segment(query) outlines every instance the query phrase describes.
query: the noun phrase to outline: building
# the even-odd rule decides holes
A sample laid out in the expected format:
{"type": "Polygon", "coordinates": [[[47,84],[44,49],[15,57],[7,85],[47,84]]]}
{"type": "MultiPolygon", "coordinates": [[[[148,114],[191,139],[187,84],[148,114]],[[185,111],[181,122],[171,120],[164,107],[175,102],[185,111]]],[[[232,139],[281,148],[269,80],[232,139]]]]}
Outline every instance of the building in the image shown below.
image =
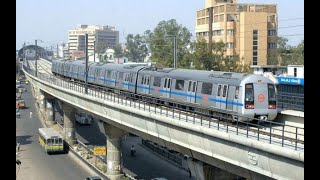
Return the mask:
{"type": "Polygon", "coordinates": [[[286,73],[287,69],[287,67],[285,66],[269,65],[253,65],[249,66],[253,69],[253,74],[263,75],[265,73],[269,72],[276,76],[278,76],[278,75],[286,73]]]}
{"type": "Polygon", "coordinates": [[[84,54],[85,50],[85,35],[87,32],[88,36],[88,55],[93,54],[94,50],[94,45],[96,49],[95,51],[103,51],[108,48],[112,48],[117,44],[119,43],[119,31],[115,31],[115,27],[107,26],[96,26],[81,25],[76,28],[77,29],[71,30],[69,30],[69,52],[71,55],[74,54],[84,54]]]}
{"type": "Polygon", "coordinates": [[[303,111],[304,113],[304,65],[288,65],[287,68],[287,73],[285,73],[277,77],[277,79],[279,83],[277,86],[278,96],[278,109],[283,110],[290,110],[303,111]]]}
{"type": "Polygon", "coordinates": [[[217,42],[221,41],[227,44],[226,56],[232,57],[238,54],[241,60],[243,57],[244,64],[253,65],[267,65],[267,57],[275,55],[276,51],[277,30],[278,26],[277,5],[273,4],[249,4],[237,3],[237,0],[205,0],[205,8],[197,11],[196,16],[196,36],[205,38],[208,43],[211,35],[212,42],[217,42]]]}

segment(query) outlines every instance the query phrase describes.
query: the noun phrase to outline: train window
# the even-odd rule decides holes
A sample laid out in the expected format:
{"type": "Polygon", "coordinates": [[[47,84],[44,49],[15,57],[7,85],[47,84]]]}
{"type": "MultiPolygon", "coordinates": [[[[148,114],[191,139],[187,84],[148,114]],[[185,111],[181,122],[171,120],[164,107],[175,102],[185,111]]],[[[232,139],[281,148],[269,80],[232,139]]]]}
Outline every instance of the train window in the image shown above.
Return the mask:
{"type": "Polygon", "coordinates": [[[202,94],[211,95],[212,91],[212,83],[202,83],[202,88],[201,92],[202,94]]]}
{"type": "Polygon", "coordinates": [[[145,83],[144,82],[144,76],[142,76],[141,80],[141,84],[145,83]]]}
{"type": "Polygon", "coordinates": [[[147,85],[149,85],[149,77],[147,77],[147,85]]]}
{"type": "Polygon", "coordinates": [[[223,97],[226,97],[227,91],[227,87],[229,86],[225,85],[224,84],[223,91],[223,97]]]}
{"type": "Polygon", "coordinates": [[[218,85],[218,89],[217,96],[220,96],[221,94],[221,85],[218,85]]]}
{"type": "Polygon", "coordinates": [[[188,91],[189,93],[191,90],[191,86],[192,82],[190,81],[189,80],[188,91]]]}
{"type": "Polygon", "coordinates": [[[154,81],[153,85],[157,87],[160,87],[161,85],[161,78],[159,77],[154,77],[154,81]]]}
{"type": "Polygon", "coordinates": [[[236,86],[235,95],[234,99],[238,99],[239,93],[239,87],[237,87],[236,86]]]}
{"type": "Polygon", "coordinates": [[[168,88],[170,88],[171,84],[171,79],[168,79],[168,88]]]}
{"type": "Polygon", "coordinates": [[[107,72],[107,78],[111,78],[111,71],[109,69],[107,72]]]}
{"type": "Polygon", "coordinates": [[[164,88],[166,88],[167,84],[167,77],[166,79],[165,77],[164,88]]]}
{"type": "Polygon", "coordinates": [[[178,90],[184,90],[184,80],[176,80],[176,82],[175,89],[178,90]]]}

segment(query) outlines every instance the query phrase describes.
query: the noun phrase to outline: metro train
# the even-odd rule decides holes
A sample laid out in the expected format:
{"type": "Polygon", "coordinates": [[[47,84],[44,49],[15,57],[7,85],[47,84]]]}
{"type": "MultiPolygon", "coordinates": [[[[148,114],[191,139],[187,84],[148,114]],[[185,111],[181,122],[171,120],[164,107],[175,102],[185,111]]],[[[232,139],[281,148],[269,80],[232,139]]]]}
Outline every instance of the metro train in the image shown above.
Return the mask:
{"type": "MultiPolygon", "coordinates": [[[[135,64],[125,65],[127,64],[95,63],[89,62],[88,67],[88,83],[101,86],[132,93],[154,97],[160,100],[170,100],[177,104],[181,103],[196,107],[210,109],[209,114],[215,114],[225,112],[221,115],[227,116],[233,113],[232,120],[249,121],[253,118],[265,120],[274,120],[277,115],[276,85],[269,79],[260,75],[241,73],[197,70],[166,68],[157,68],[153,66],[135,64]]],[[[52,73],[57,76],[70,79],[76,81],[85,81],[85,61],[81,60],[72,61],[68,60],[57,60],[52,62],[52,73]]]]}

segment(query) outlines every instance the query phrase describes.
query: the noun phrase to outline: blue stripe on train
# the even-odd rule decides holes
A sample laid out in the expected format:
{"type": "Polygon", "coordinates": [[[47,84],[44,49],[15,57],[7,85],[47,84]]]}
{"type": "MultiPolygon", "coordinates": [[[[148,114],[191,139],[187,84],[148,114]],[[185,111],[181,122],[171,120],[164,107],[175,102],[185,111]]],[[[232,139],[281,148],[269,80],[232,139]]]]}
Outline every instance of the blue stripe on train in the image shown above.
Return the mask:
{"type": "MultiPolygon", "coordinates": [[[[176,95],[185,97],[189,97],[199,99],[203,99],[203,96],[193,95],[182,92],[175,91],[171,91],[160,89],[159,92],[164,93],[170,93],[176,95]]],[[[215,102],[223,103],[228,104],[230,104],[238,106],[243,106],[243,104],[241,103],[235,102],[233,101],[221,100],[213,98],[208,98],[208,101],[215,102]]],[[[99,79],[105,82],[113,83],[117,83],[118,81],[111,79],[109,79],[102,77],[99,79]]],[[[150,87],[142,86],[143,85],[138,85],[137,88],[140,89],[144,89],[148,90],[149,89],[150,91],[154,91],[154,88],[150,87]]],[[[131,87],[135,87],[135,84],[133,84],[129,83],[125,82],[120,83],[123,85],[127,85],[131,87]]],[[[88,76],[88,79],[95,79],[94,76],[88,76]]]]}

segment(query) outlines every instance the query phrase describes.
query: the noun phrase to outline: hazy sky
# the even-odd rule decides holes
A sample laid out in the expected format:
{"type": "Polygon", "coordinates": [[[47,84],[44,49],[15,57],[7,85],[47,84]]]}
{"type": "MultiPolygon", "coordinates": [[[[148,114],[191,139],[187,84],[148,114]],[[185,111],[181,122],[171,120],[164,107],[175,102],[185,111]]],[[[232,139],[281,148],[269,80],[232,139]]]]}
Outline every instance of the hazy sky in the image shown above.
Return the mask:
{"type": "MultiPolygon", "coordinates": [[[[186,27],[195,35],[195,22],[196,10],[204,8],[205,0],[57,0],[53,1],[45,0],[16,0],[16,48],[20,49],[24,41],[28,44],[34,44],[34,40],[38,39],[43,41],[40,46],[54,45],[61,41],[68,42],[68,30],[75,28],[78,24],[99,25],[108,25],[115,26],[120,35],[120,42],[123,42],[127,34],[141,34],[147,29],[153,30],[159,22],[163,20],[176,19],[178,23],[186,27]]],[[[304,0],[238,0],[239,3],[270,3],[278,5],[278,10],[279,28],[278,35],[285,35],[289,40],[289,44],[294,45],[298,44],[304,37],[304,0]]]]}

